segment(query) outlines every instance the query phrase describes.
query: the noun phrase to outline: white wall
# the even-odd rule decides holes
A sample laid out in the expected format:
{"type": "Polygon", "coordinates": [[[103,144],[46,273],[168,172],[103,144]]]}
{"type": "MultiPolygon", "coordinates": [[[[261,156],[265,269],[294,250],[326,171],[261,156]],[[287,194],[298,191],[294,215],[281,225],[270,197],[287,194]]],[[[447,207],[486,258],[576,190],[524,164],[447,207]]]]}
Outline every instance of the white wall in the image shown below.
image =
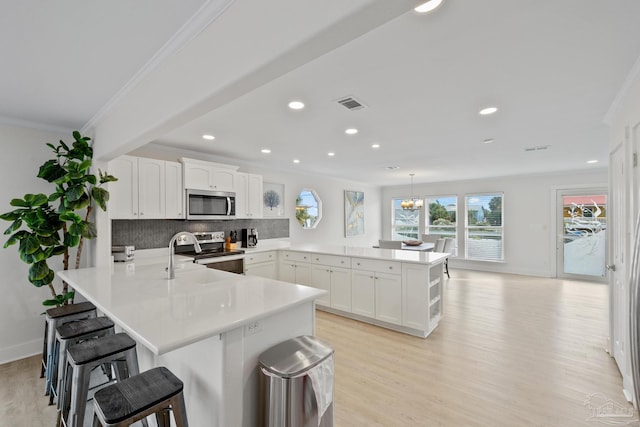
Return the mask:
{"type": "MultiPolygon", "coordinates": [[[[607,187],[608,178],[606,169],[598,169],[591,172],[580,172],[496,178],[427,184],[414,184],[414,193],[415,197],[454,195],[458,195],[458,218],[464,219],[464,195],[474,193],[504,192],[504,262],[484,262],[463,260],[464,254],[463,246],[464,222],[458,223],[458,244],[460,248],[457,259],[450,259],[450,267],[455,268],[462,268],[550,277],[555,275],[554,203],[556,188],[589,185],[607,187]]],[[[401,187],[387,187],[383,189],[382,230],[385,238],[391,238],[391,199],[395,197],[410,197],[409,185],[401,187]]]]}
{"type": "MultiPolygon", "coordinates": [[[[41,352],[43,332],[43,316],[39,315],[45,310],[41,302],[50,297],[48,289],[35,287],[27,280],[28,266],[20,260],[16,244],[6,249],[0,249],[0,270],[2,274],[0,281],[0,348],[0,364],[41,352]]],[[[40,165],[52,157],[52,153],[44,143],[49,142],[54,143],[66,137],[58,134],[9,126],[0,124],[0,139],[3,151],[0,157],[0,211],[4,213],[14,209],[9,205],[11,198],[22,198],[24,194],[41,192],[49,194],[53,190],[52,186],[36,176],[40,165]]],[[[61,263],[51,264],[52,268],[62,269],[61,263]]],[[[9,222],[2,221],[2,231],[9,226],[9,222]]],[[[7,240],[3,237],[2,244],[7,240]]],[[[65,139],[70,139],[70,133],[65,139]]]]}
{"type": "MultiPolygon", "coordinates": [[[[609,112],[608,117],[610,126],[609,143],[609,150],[612,155],[617,150],[622,150],[624,158],[625,185],[621,196],[625,200],[627,209],[621,213],[621,224],[617,224],[625,241],[620,247],[619,257],[610,261],[617,263],[615,276],[610,285],[610,318],[612,351],[623,377],[623,390],[628,398],[633,399],[635,392],[631,367],[631,340],[636,338],[630,336],[628,319],[629,311],[629,295],[631,279],[635,224],[636,219],[640,213],[640,172],[638,166],[634,164],[634,158],[640,151],[640,59],[638,59],[609,112]],[[618,260],[626,260],[623,264],[618,260]]],[[[635,395],[636,403],[639,396],[635,395]]]]}

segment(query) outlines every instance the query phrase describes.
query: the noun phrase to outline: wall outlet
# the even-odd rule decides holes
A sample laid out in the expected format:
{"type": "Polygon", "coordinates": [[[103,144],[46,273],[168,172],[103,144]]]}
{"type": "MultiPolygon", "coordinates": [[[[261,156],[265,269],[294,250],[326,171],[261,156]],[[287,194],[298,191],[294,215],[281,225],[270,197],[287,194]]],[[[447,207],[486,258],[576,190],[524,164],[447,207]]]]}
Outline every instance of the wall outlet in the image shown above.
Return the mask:
{"type": "Polygon", "coordinates": [[[262,329],[262,322],[258,320],[251,322],[245,326],[244,330],[244,334],[245,336],[249,336],[257,333],[261,331],[262,329]]]}

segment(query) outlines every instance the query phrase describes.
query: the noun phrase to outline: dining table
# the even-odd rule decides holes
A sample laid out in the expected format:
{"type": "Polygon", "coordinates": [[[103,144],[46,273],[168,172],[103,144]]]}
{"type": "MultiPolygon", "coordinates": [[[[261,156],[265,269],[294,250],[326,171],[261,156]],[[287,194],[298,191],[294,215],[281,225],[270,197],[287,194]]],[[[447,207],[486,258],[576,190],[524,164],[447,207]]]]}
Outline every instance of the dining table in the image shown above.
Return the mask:
{"type": "Polygon", "coordinates": [[[433,251],[434,247],[434,243],[428,242],[423,242],[419,245],[410,245],[403,242],[402,245],[401,249],[404,250],[427,252],[433,251]]]}

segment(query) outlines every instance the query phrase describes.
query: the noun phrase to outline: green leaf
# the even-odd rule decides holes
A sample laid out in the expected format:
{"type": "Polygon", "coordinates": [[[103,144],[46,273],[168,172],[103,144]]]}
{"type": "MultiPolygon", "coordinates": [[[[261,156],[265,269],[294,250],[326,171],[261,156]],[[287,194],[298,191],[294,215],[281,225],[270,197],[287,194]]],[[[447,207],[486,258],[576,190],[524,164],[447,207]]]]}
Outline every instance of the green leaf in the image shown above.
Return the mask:
{"type": "Polygon", "coordinates": [[[5,230],[4,234],[7,235],[12,233],[19,229],[22,225],[22,219],[18,218],[5,230]]]}
{"type": "Polygon", "coordinates": [[[7,241],[4,246],[5,248],[14,244],[21,240],[30,234],[27,230],[21,230],[11,236],[10,237],[7,241]]]}
{"type": "Polygon", "coordinates": [[[83,237],[90,239],[97,237],[97,229],[95,224],[87,221],[86,225],[85,230],[83,234],[83,237]]]}
{"type": "Polygon", "coordinates": [[[86,179],[91,185],[96,185],[97,181],[97,179],[95,175],[88,175],[87,174],[86,179]]]}
{"type": "Polygon", "coordinates": [[[106,190],[102,188],[98,187],[93,187],[92,191],[92,195],[94,199],[103,211],[107,211],[107,206],[106,204],[109,199],[109,192],[106,190]]]}
{"type": "Polygon", "coordinates": [[[71,187],[67,190],[66,195],[67,200],[71,201],[75,201],[80,199],[85,193],[84,192],[84,186],[80,185],[76,185],[76,186],[71,187]]]}
{"type": "Polygon", "coordinates": [[[68,222],[77,223],[81,223],[83,220],[79,215],[72,211],[68,211],[61,213],[59,216],[60,220],[68,222]]]}
{"type": "Polygon", "coordinates": [[[59,255],[64,254],[67,248],[66,247],[66,246],[61,245],[55,247],[53,252],[52,255],[59,255]]]}
{"type": "Polygon", "coordinates": [[[76,236],[82,236],[84,232],[86,227],[84,223],[84,222],[80,223],[72,223],[69,228],[69,233],[76,236]]]}
{"type": "Polygon", "coordinates": [[[55,299],[49,299],[42,301],[42,305],[45,306],[57,306],[59,305],[57,300],[55,299]]]}
{"type": "Polygon", "coordinates": [[[64,239],[63,244],[67,247],[74,247],[78,245],[81,236],[77,235],[74,235],[70,233],[66,233],[64,237],[64,239]]]}
{"type": "Polygon", "coordinates": [[[39,240],[34,234],[28,233],[29,234],[20,240],[20,252],[23,252],[27,254],[33,254],[36,250],[40,249],[40,244],[39,240]]]}
{"type": "Polygon", "coordinates": [[[0,215],[0,219],[8,221],[14,221],[20,218],[21,218],[22,209],[18,209],[0,215]]]}
{"type": "Polygon", "coordinates": [[[39,168],[38,177],[44,179],[48,182],[53,182],[57,181],[61,177],[63,177],[66,173],[65,169],[59,164],[57,160],[53,159],[47,161],[39,168]]]}
{"type": "Polygon", "coordinates": [[[29,207],[28,203],[23,199],[14,198],[16,199],[12,199],[10,203],[11,206],[24,207],[29,207]]]}
{"type": "Polygon", "coordinates": [[[61,140],[59,141],[61,146],[67,151],[69,151],[70,150],[68,146],[61,140]]]}
{"type": "Polygon", "coordinates": [[[24,200],[27,204],[28,207],[40,207],[44,205],[47,205],[48,201],[48,197],[44,194],[40,193],[38,194],[26,194],[24,200]]]}
{"type": "Polygon", "coordinates": [[[112,175],[107,174],[107,172],[102,173],[102,172],[99,168],[100,182],[102,184],[109,182],[113,182],[118,181],[118,178],[117,178],[112,175]]]}
{"type": "Polygon", "coordinates": [[[43,281],[43,279],[47,278],[52,271],[47,264],[46,261],[40,261],[35,263],[30,267],[29,272],[29,281],[33,283],[35,281],[43,281]]]}

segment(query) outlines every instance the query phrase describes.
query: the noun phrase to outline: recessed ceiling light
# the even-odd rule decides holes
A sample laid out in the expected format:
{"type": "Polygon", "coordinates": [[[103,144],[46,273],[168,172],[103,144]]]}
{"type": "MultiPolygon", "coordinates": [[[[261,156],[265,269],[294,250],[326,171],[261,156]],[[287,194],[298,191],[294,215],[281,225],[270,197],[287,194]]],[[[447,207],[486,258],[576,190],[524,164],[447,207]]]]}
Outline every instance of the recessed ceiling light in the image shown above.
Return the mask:
{"type": "Polygon", "coordinates": [[[399,166],[386,166],[385,169],[390,170],[396,170],[400,168],[399,166]]]}
{"type": "Polygon", "coordinates": [[[335,156],[335,153],[334,152],[330,152],[327,154],[330,158],[331,157],[335,156]]]}
{"type": "Polygon", "coordinates": [[[371,147],[375,149],[380,148],[380,144],[374,143],[376,144],[372,144],[371,147]]]}
{"type": "Polygon", "coordinates": [[[414,11],[418,13],[426,13],[432,11],[438,7],[442,2],[442,0],[430,0],[414,8],[414,11]]]}
{"type": "Polygon", "coordinates": [[[202,138],[206,140],[213,140],[216,138],[212,135],[208,134],[204,134],[203,136],[202,134],[202,138]]]}
{"type": "Polygon", "coordinates": [[[295,159],[294,158],[293,163],[298,164],[300,163],[300,160],[299,159],[295,159]]]}
{"type": "Polygon", "coordinates": [[[494,142],[494,139],[490,138],[487,138],[482,141],[486,144],[489,144],[494,142]]]}
{"type": "Polygon", "coordinates": [[[345,130],[345,133],[349,135],[353,135],[358,133],[358,129],[354,128],[349,128],[345,130]]]}
{"type": "Polygon", "coordinates": [[[592,164],[598,163],[598,160],[590,160],[585,163],[592,164]]]}
{"type": "Polygon", "coordinates": [[[290,101],[288,105],[290,109],[297,110],[303,109],[305,105],[303,102],[299,101],[290,101]]]}
{"type": "Polygon", "coordinates": [[[488,107],[481,109],[479,112],[480,115],[489,115],[493,114],[498,111],[498,108],[496,107],[488,107]]]}
{"type": "Polygon", "coordinates": [[[264,149],[262,149],[261,152],[267,154],[271,153],[271,150],[266,148],[264,149]]]}

